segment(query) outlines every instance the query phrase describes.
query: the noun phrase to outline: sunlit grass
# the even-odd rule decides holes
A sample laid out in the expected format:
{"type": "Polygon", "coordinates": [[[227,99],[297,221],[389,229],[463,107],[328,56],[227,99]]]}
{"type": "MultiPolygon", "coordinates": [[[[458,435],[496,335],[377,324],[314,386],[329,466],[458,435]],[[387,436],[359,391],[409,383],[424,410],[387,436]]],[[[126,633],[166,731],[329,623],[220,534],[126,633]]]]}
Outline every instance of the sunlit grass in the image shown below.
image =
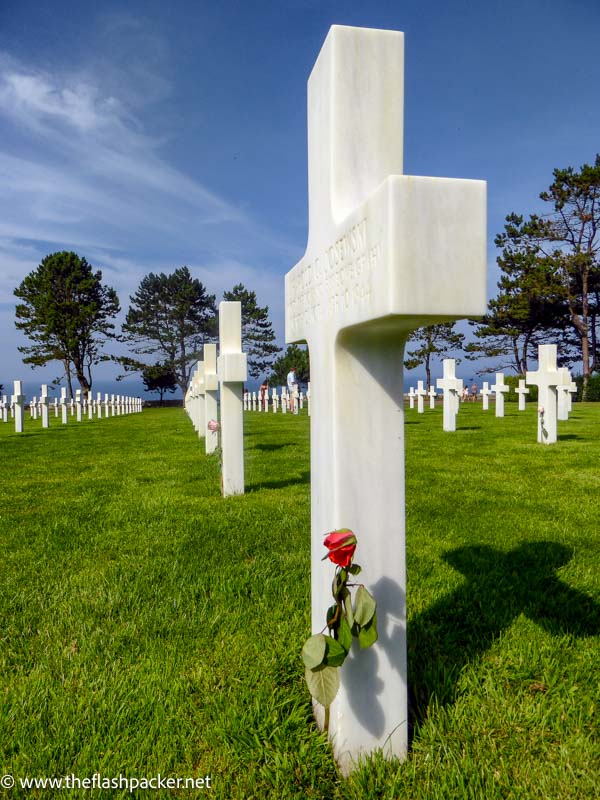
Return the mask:
{"type": "Polygon", "coordinates": [[[182,409],[168,409],[41,430],[41,423],[26,420],[25,435],[14,435],[11,424],[0,424],[3,470],[0,515],[0,608],[2,612],[0,723],[1,771],[19,776],[102,775],[212,775],[212,796],[224,798],[595,798],[600,760],[597,721],[600,628],[598,428],[600,405],[575,406],[571,421],[559,424],[559,443],[547,448],[535,443],[535,409],[508,408],[505,420],[470,405],[461,407],[456,434],[442,434],[441,411],[406,411],[409,658],[413,736],[410,757],[402,764],[372,758],[346,782],[338,776],[325,739],[314,729],[298,651],[309,630],[309,418],[249,412],[246,416],[246,496],[221,499],[218,456],[207,457],[182,409]]]}

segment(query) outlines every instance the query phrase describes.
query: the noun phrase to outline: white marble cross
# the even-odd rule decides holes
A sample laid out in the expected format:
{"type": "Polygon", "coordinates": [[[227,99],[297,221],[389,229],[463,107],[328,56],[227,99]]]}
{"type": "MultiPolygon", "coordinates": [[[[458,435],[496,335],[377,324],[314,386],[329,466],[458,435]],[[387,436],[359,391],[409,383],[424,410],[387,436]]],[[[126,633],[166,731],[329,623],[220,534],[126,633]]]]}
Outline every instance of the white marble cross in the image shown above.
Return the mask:
{"type": "Polygon", "coordinates": [[[409,407],[410,409],[414,409],[415,392],[414,386],[411,386],[408,393],[409,403],[409,407]]]}
{"type": "Polygon", "coordinates": [[[192,390],[192,413],[194,426],[198,434],[199,438],[205,437],[206,433],[205,396],[204,373],[205,367],[204,362],[199,360],[194,373],[191,386],[192,390]]]}
{"type": "Polygon", "coordinates": [[[77,389],[75,397],[76,415],[76,419],[78,423],[82,421],[82,393],[81,389],[77,389]]]}
{"type": "Polygon", "coordinates": [[[545,444],[557,443],[557,386],[562,382],[557,365],[557,345],[538,345],[538,371],[526,371],[526,384],[538,385],[538,419],[537,442],[545,444]]]}
{"type": "Polygon", "coordinates": [[[94,406],[94,402],[92,392],[88,390],[87,397],[87,402],[88,420],[93,421],[94,406]]]}
{"type": "Polygon", "coordinates": [[[436,388],[432,385],[431,384],[428,391],[428,395],[430,399],[430,409],[435,409],[435,403],[437,394],[436,392],[436,388]]]}
{"type": "Polygon", "coordinates": [[[67,391],[65,387],[62,387],[60,396],[61,414],[61,424],[68,424],[68,414],[67,395],[67,391]]]}
{"type": "Polygon", "coordinates": [[[218,421],[218,388],[217,365],[217,348],[216,344],[204,344],[203,350],[204,356],[204,377],[205,399],[205,452],[208,454],[212,453],[217,449],[219,435],[217,430],[213,431],[208,429],[206,426],[211,420],[218,421]]]}
{"type": "Polygon", "coordinates": [[[424,387],[424,381],[419,380],[417,384],[417,388],[415,393],[417,398],[417,409],[419,414],[424,414],[424,397],[428,394],[424,387]]]}
{"type": "Polygon", "coordinates": [[[566,366],[558,370],[561,383],[557,387],[557,419],[561,421],[565,421],[569,419],[569,415],[572,409],[572,405],[571,394],[577,392],[577,384],[573,381],[569,370],[566,366]]]}
{"type": "Polygon", "coordinates": [[[101,392],[97,392],[96,399],[96,409],[97,419],[102,419],[102,397],[101,392]]]}
{"type": "Polygon", "coordinates": [[[25,404],[26,397],[23,393],[21,380],[14,380],[14,390],[12,400],[14,411],[14,428],[16,433],[22,433],[24,428],[25,404]]]}
{"type": "Polygon", "coordinates": [[[482,387],[480,391],[482,398],[482,410],[489,410],[489,398],[493,391],[489,387],[489,382],[484,381],[482,387]]]}
{"type": "Polygon", "coordinates": [[[247,361],[246,354],[242,352],[241,325],[241,301],[221,301],[219,305],[219,356],[217,360],[217,373],[220,386],[221,414],[222,482],[223,496],[244,494],[244,447],[243,424],[243,385],[247,378],[247,361]]]}
{"type": "MultiPolygon", "coordinates": [[[[334,528],[350,527],[358,537],[357,561],[363,566],[362,577],[377,599],[380,638],[370,653],[352,653],[341,670],[341,688],[330,710],[329,731],[340,767],[347,772],[359,756],[380,748],[388,755],[405,755],[408,741],[406,675],[404,501],[403,345],[411,329],[485,312],[485,182],[403,176],[403,35],[398,32],[333,26],[329,33],[308,82],[309,237],[304,257],[286,276],[286,342],[308,342],[312,383],[311,448],[312,630],[321,631],[331,599],[332,564],[323,560],[323,537],[334,528]]],[[[319,707],[315,708],[320,724],[324,718],[319,707]]]]}
{"type": "Polygon", "coordinates": [[[518,410],[522,411],[526,409],[526,399],[525,395],[529,393],[530,390],[526,388],[525,381],[524,379],[519,379],[519,384],[515,391],[518,395],[518,410]]]}
{"type": "Polygon", "coordinates": [[[42,424],[42,428],[49,428],[49,405],[48,386],[45,384],[41,386],[41,393],[40,400],[42,424]]]}
{"type": "Polygon", "coordinates": [[[502,372],[496,372],[496,382],[491,387],[492,392],[495,394],[495,415],[498,419],[504,417],[504,394],[508,392],[510,388],[507,384],[504,383],[504,376],[502,372]]]}
{"type": "Polygon", "coordinates": [[[459,406],[459,394],[462,389],[463,380],[456,377],[455,372],[455,359],[443,359],[443,377],[435,382],[438,389],[443,389],[443,431],[448,432],[454,432],[456,429],[456,417],[459,406]]]}
{"type": "Polygon", "coordinates": [[[2,418],[4,423],[8,422],[8,407],[9,407],[7,395],[3,395],[2,398],[2,418]]]}

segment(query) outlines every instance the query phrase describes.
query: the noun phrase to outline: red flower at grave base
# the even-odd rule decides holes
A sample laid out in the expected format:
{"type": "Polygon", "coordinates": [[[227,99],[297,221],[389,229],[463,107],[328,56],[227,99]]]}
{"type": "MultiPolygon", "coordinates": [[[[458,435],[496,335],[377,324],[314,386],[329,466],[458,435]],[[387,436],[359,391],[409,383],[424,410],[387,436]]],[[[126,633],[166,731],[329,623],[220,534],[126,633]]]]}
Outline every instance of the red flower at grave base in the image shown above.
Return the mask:
{"type": "Polygon", "coordinates": [[[356,547],[357,540],[353,532],[348,529],[341,529],[341,530],[330,532],[326,537],[323,544],[328,548],[329,552],[324,558],[328,558],[334,563],[342,567],[348,567],[351,563],[356,547]]]}

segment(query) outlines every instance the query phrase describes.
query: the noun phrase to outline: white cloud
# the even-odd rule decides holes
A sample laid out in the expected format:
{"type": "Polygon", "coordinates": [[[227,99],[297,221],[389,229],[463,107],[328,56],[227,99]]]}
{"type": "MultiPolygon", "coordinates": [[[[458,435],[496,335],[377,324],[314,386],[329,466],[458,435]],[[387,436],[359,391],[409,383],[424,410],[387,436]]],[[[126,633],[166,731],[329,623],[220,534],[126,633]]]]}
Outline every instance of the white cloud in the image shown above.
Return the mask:
{"type": "MultiPolygon", "coordinates": [[[[148,106],[154,110],[171,92],[166,45],[144,23],[122,14],[105,18],[104,27],[98,32],[87,63],[54,70],[23,62],[6,53],[0,53],[0,304],[4,303],[3,322],[14,300],[12,292],[27,273],[36,268],[45,254],[64,249],[75,250],[104,272],[104,281],[117,289],[124,311],[143,276],[151,271],[170,271],[185,263],[217,298],[240,281],[256,292],[261,305],[269,304],[278,333],[283,331],[283,280],[267,267],[277,257],[286,265],[299,255],[295,247],[254,218],[247,209],[212,190],[169,162],[164,131],[149,126],[148,106]]],[[[12,362],[17,365],[19,360],[11,334],[12,362]]]]}
{"type": "Polygon", "coordinates": [[[0,214],[5,235],[79,244],[93,241],[106,248],[151,250],[156,243],[160,252],[176,247],[197,254],[225,253],[232,257],[251,248],[260,252],[272,248],[281,252],[289,247],[239,207],[169,164],[162,154],[162,142],[147,134],[134,114],[118,97],[102,93],[100,76],[94,84],[91,72],[70,75],[43,73],[0,54],[0,135],[4,133],[0,150],[0,175],[5,190],[0,198],[0,214]]]}

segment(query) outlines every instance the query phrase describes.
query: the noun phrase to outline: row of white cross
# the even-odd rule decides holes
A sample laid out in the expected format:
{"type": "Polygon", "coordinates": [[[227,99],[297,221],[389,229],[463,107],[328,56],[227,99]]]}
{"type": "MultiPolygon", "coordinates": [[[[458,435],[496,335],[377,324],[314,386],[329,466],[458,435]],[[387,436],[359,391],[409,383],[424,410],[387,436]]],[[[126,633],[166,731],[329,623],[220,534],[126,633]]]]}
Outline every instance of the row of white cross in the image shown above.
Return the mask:
{"type": "MultiPolygon", "coordinates": [[[[577,386],[567,368],[557,367],[557,345],[540,345],[538,353],[538,371],[527,371],[525,379],[520,379],[518,387],[514,390],[518,397],[518,410],[525,410],[526,396],[529,392],[526,384],[538,386],[538,443],[551,444],[557,442],[557,420],[567,420],[572,407],[571,395],[577,392],[577,386]]],[[[444,359],[443,364],[443,377],[437,380],[437,388],[443,390],[443,431],[452,432],[456,430],[456,417],[464,387],[463,380],[455,376],[455,359],[444,359]]],[[[499,371],[496,375],[496,382],[490,387],[488,382],[484,382],[481,391],[483,411],[489,408],[489,396],[493,393],[495,397],[495,416],[500,418],[504,416],[504,396],[511,389],[504,381],[504,374],[499,371]]],[[[410,408],[414,408],[414,400],[416,396],[419,413],[423,413],[424,396],[429,394],[431,408],[435,401],[435,390],[432,386],[428,392],[424,389],[423,382],[419,380],[417,391],[412,387],[408,394],[410,408]]]]}
{"type": "MultiPolygon", "coordinates": [[[[105,393],[102,401],[102,393],[98,392],[95,399],[90,391],[85,397],[81,389],[77,389],[74,398],[67,399],[66,388],[62,387],[60,398],[50,399],[47,384],[42,384],[40,396],[31,398],[29,405],[30,417],[35,420],[41,417],[43,429],[50,427],[50,407],[54,409],[54,417],[58,418],[60,409],[62,424],[67,424],[69,415],[74,416],[80,423],[85,415],[90,420],[97,418],[142,412],[142,399],[138,397],[124,396],[105,393]]],[[[9,422],[9,416],[14,422],[16,433],[23,433],[27,399],[23,392],[21,380],[15,380],[10,402],[6,394],[0,399],[0,419],[4,422],[9,422]]]]}
{"type": "Polygon", "coordinates": [[[284,415],[288,410],[294,414],[298,414],[298,411],[304,408],[306,398],[308,414],[310,417],[310,383],[309,381],[306,394],[296,387],[291,392],[285,387],[281,387],[281,394],[279,395],[276,388],[272,388],[270,399],[268,390],[256,392],[245,391],[243,398],[243,407],[244,411],[248,411],[269,412],[269,403],[271,403],[271,411],[276,414],[279,408],[284,415]]]}
{"type": "Polygon", "coordinates": [[[243,407],[243,385],[247,377],[247,359],[241,348],[241,303],[237,301],[222,301],[219,305],[219,357],[216,344],[204,344],[203,360],[198,361],[191,377],[184,401],[185,408],[199,437],[205,438],[205,453],[213,453],[218,446],[220,432],[221,446],[222,491],[224,496],[244,494],[243,407]],[[220,404],[218,407],[217,394],[220,389],[220,404]],[[220,421],[217,415],[220,409],[220,421]]]}

